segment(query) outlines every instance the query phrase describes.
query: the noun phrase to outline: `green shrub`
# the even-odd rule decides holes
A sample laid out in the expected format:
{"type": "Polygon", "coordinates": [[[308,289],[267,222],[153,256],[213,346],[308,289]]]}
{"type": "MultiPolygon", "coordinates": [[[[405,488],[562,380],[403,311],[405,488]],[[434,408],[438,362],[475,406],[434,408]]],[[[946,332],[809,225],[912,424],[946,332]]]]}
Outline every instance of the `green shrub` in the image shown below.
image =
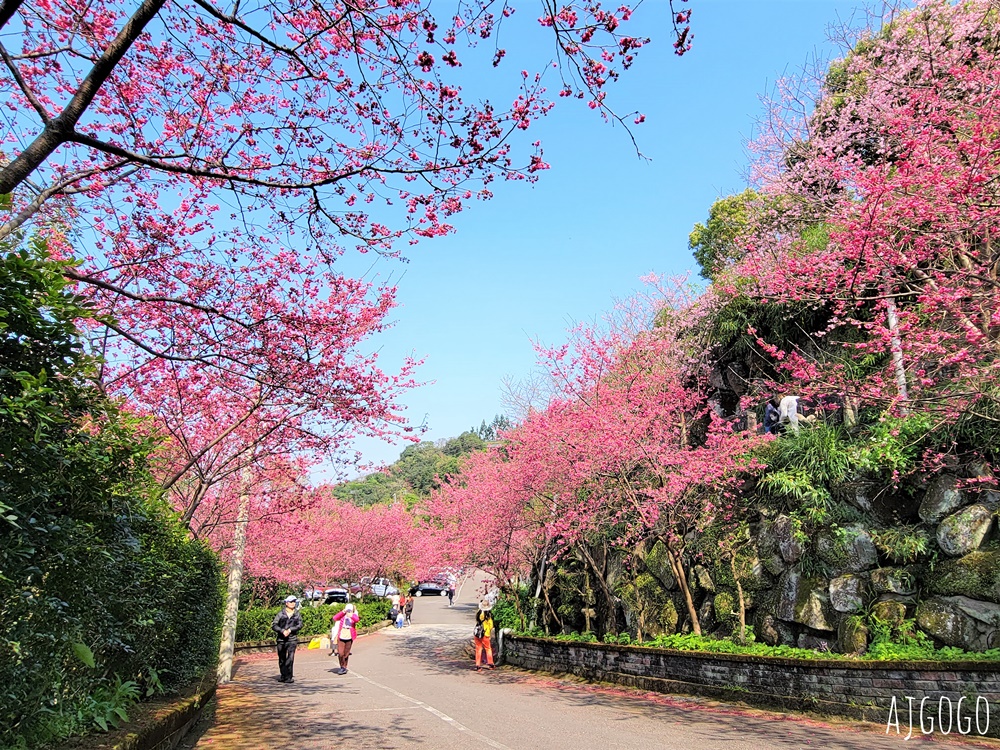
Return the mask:
{"type": "Polygon", "coordinates": [[[872,539],[877,548],[893,562],[899,564],[906,564],[914,562],[925,557],[933,550],[933,546],[930,535],[926,530],[916,526],[898,526],[889,528],[871,531],[872,539]]]}
{"type": "MultiPolygon", "coordinates": [[[[772,647],[762,643],[753,642],[751,632],[746,645],[741,645],[729,638],[712,638],[690,634],[665,635],[637,644],[641,646],[686,651],[780,657],[792,659],[819,660],[831,659],[844,660],[858,660],[856,656],[804,649],[781,645],[772,647]]],[[[911,630],[911,639],[905,643],[895,643],[879,642],[877,638],[862,659],[881,661],[967,661],[1000,662],[1000,648],[981,652],[967,652],[951,647],[935,649],[928,638],[918,631],[911,630]]],[[[572,633],[550,637],[553,640],[564,642],[593,642],[597,640],[593,633],[572,633]]],[[[630,639],[627,634],[622,634],[617,641],[622,645],[630,645],[630,639]]],[[[548,637],[536,630],[525,634],[538,638],[548,637]]],[[[614,639],[605,636],[605,643],[613,643],[614,639]]]]}
{"type": "Polygon", "coordinates": [[[205,672],[215,661],[221,604],[218,558],[202,542],[190,539],[183,524],[161,498],[147,463],[154,446],[146,427],[108,401],[94,383],[95,361],[83,354],[76,321],[90,315],[66,287],[62,264],[47,259],[40,243],[0,256],[0,548],[0,745],[33,746],[114,722],[136,695],[160,686],[169,690],[205,672]]]}
{"type": "Polygon", "coordinates": [[[522,587],[515,592],[505,591],[499,595],[492,609],[492,614],[495,626],[498,630],[506,628],[516,631],[523,630],[526,624],[518,613],[518,603],[522,613],[530,612],[533,605],[532,599],[526,587],[522,587]],[[516,603],[514,597],[520,597],[520,602],[516,603]]]}

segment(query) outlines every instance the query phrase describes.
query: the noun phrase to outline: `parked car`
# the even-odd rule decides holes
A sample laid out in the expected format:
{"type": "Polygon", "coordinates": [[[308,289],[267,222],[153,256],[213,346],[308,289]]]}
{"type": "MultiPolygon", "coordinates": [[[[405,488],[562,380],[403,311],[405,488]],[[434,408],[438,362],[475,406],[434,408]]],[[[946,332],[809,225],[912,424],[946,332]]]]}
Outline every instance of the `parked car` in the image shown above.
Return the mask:
{"type": "Polygon", "coordinates": [[[379,597],[387,597],[397,595],[399,591],[388,578],[378,578],[364,577],[357,583],[353,583],[349,585],[349,590],[351,594],[357,598],[367,595],[373,595],[379,597]]]}
{"type": "Polygon", "coordinates": [[[341,587],[335,587],[331,588],[326,588],[325,595],[324,604],[341,603],[348,603],[350,600],[350,593],[347,588],[341,587]]]}
{"type": "Polygon", "coordinates": [[[410,588],[410,595],[418,597],[428,595],[433,595],[446,596],[448,591],[449,584],[447,580],[443,579],[433,579],[420,582],[410,588]]]}
{"type": "Polygon", "coordinates": [[[325,587],[309,587],[304,590],[300,599],[307,601],[319,601],[325,598],[325,587]]]}
{"type": "Polygon", "coordinates": [[[370,585],[371,592],[377,596],[382,597],[387,597],[399,594],[398,588],[392,584],[392,582],[385,578],[375,578],[370,585]]]}

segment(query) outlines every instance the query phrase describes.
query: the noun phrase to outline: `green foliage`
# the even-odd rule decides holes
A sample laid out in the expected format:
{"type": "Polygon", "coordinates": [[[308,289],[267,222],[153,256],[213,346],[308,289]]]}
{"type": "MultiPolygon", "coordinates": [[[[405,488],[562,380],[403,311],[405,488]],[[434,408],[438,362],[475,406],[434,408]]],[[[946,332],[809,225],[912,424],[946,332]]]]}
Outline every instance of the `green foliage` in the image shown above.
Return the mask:
{"type": "Polygon", "coordinates": [[[747,189],[742,193],[718,199],[712,204],[706,224],[696,223],[689,236],[689,247],[693,252],[696,261],[701,268],[700,275],[707,279],[712,280],[728,265],[743,256],[743,249],[738,242],[748,228],[750,216],[750,205],[761,198],[753,189],[747,189]]]}
{"type": "Polygon", "coordinates": [[[399,498],[407,492],[409,488],[402,478],[393,476],[382,472],[376,472],[358,480],[343,483],[334,487],[333,492],[334,496],[341,500],[362,507],[366,507],[377,504],[390,503],[399,498]]]}
{"type": "MultiPolygon", "coordinates": [[[[787,344],[805,341],[808,337],[805,332],[819,330],[826,326],[829,317],[826,311],[813,305],[800,302],[788,301],[784,303],[758,301],[745,294],[737,293],[727,299],[710,319],[709,339],[717,345],[720,361],[753,360],[756,367],[763,365],[768,376],[777,379],[780,373],[766,359],[762,362],[757,337],[766,341],[787,344]]],[[[738,287],[751,284],[748,279],[736,279],[732,282],[738,287]]]]}
{"type": "Polygon", "coordinates": [[[525,618],[533,606],[533,600],[527,588],[523,586],[514,591],[506,590],[501,593],[494,604],[492,611],[495,627],[499,629],[508,628],[515,631],[522,631],[526,625],[525,618]],[[516,595],[519,601],[514,600],[516,595]]]}
{"type": "MultiPolygon", "coordinates": [[[[808,660],[859,660],[856,656],[804,649],[787,646],[770,646],[752,641],[748,636],[748,643],[742,645],[729,638],[720,639],[694,635],[689,633],[660,636],[637,645],[647,647],[706,653],[722,653],[808,660]]],[[[966,652],[956,648],[934,649],[922,632],[913,629],[910,641],[906,644],[899,644],[870,650],[861,660],[884,661],[975,661],[991,663],[1000,661],[1000,648],[982,652],[966,652]]],[[[552,637],[549,639],[562,642],[595,642],[597,637],[592,634],[575,632],[552,637]]],[[[538,630],[524,634],[531,637],[546,638],[538,630]]],[[[629,643],[620,641],[622,646],[629,643]]],[[[605,643],[613,642],[606,638],[605,643]]]]}
{"type": "Polygon", "coordinates": [[[498,413],[488,425],[484,419],[481,423],[480,427],[470,430],[485,442],[493,441],[498,439],[500,433],[509,430],[514,424],[504,415],[498,413]]]}
{"type": "Polygon", "coordinates": [[[893,562],[899,564],[906,564],[914,562],[927,556],[934,549],[931,536],[926,530],[917,526],[899,526],[882,529],[874,530],[870,533],[877,548],[893,562]]]}
{"type": "Polygon", "coordinates": [[[130,696],[130,681],[140,693],[153,684],[173,688],[204,672],[215,661],[221,606],[219,566],[216,556],[199,541],[191,540],[181,522],[162,500],[146,464],[152,445],[136,420],[109,403],[93,383],[94,362],[83,354],[76,322],[90,314],[67,290],[62,263],[46,259],[44,246],[37,244],[0,255],[0,495],[4,503],[0,540],[0,745],[19,742],[31,745],[61,738],[92,723],[110,722],[130,696]]]}
{"type": "Polygon", "coordinates": [[[823,223],[809,224],[802,230],[798,247],[806,254],[818,253],[826,250],[829,244],[831,236],[831,228],[827,225],[823,223]]]}
{"type": "Polygon", "coordinates": [[[486,446],[484,440],[475,432],[467,431],[455,438],[451,439],[446,442],[442,450],[443,454],[450,457],[456,457],[466,455],[476,451],[483,450],[486,446]]]}
{"type": "Polygon", "coordinates": [[[760,489],[778,501],[777,505],[793,514],[793,518],[798,518],[799,514],[812,524],[822,524],[828,522],[831,518],[832,499],[828,490],[821,486],[817,487],[813,479],[804,468],[768,471],[759,482],[760,489]]]}
{"type": "Polygon", "coordinates": [[[127,712],[140,698],[140,689],[138,684],[131,680],[122,681],[119,676],[112,680],[104,680],[94,686],[89,695],[85,696],[71,707],[59,706],[45,710],[45,733],[52,737],[66,737],[83,734],[95,730],[105,732],[128,720],[127,712]]]}
{"type": "MultiPolygon", "coordinates": [[[[270,626],[282,606],[250,609],[239,612],[235,640],[239,643],[274,640],[275,635],[270,626]]],[[[312,607],[305,607],[300,610],[304,626],[298,635],[302,636],[310,636],[326,634],[331,630],[333,616],[342,610],[345,605],[341,603],[312,607]]],[[[370,627],[388,619],[391,602],[387,599],[376,599],[369,601],[363,601],[356,604],[360,619],[357,627],[370,627]]]]}
{"type": "Polygon", "coordinates": [[[1000,649],[992,649],[981,652],[970,653],[954,647],[935,648],[932,639],[918,628],[914,620],[908,619],[898,624],[887,623],[873,617],[869,622],[872,639],[866,657],[874,660],[943,661],[963,660],[1000,662],[1000,649]]]}
{"type": "Polygon", "coordinates": [[[866,426],[865,430],[847,446],[848,461],[858,470],[874,474],[906,474],[912,471],[924,450],[929,444],[935,425],[930,416],[925,414],[915,414],[904,417],[881,416],[878,421],[866,426]]]}
{"type": "MultiPolygon", "coordinates": [[[[476,431],[466,431],[457,437],[446,441],[440,446],[428,441],[409,446],[402,451],[400,458],[385,471],[374,473],[357,480],[343,483],[334,487],[333,494],[339,499],[364,507],[376,504],[401,501],[410,506],[439,487],[441,482],[460,473],[462,457],[486,447],[484,440],[476,431]]],[[[483,423],[483,431],[498,429],[509,424],[497,416],[491,427],[483,423]]]]}
{"type": "Polygon", "coordinates": [[[768,463],[774,470],[794,473],[807,477],[811,485],[827,485],[844,481],[851,473],[854,466],[849,450],[850,438],[841,427],[819,424],[813,427],[801,429],[797,434],[788,435],[783,439],[772,442],[769,447],[768,463]]]}

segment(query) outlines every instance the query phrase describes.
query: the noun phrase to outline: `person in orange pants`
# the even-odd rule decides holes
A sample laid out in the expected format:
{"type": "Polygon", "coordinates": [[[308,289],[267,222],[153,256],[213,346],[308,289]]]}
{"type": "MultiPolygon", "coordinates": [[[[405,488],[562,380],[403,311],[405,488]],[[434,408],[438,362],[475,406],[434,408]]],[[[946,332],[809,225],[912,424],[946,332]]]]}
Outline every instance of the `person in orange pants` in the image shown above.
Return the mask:
{"type": "Polygon", "coordinates": [[[491,612],[492,603],[487,600],[482,600],[476,615],[476,624],[474,632],[474,639],[476,658],[476,664],[474,668],[477,672],[482,670],[482,659],[484,650],[486,657],[486,668],[494,669],[493,655],[491,644],[491,637],[494,627],[494,623],[491,612]]]}

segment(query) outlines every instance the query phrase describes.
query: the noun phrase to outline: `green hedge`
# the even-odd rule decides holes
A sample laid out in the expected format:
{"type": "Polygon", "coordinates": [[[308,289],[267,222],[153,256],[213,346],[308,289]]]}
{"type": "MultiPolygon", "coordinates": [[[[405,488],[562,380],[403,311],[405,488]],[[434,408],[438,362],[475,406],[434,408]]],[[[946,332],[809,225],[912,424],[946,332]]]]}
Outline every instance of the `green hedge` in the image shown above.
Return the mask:
{"type": "Polygon", "coordinates": [[[0,747],[30,747],[115,723],[138,696],[178,686],[205,672],[215,661],[222,604],[218,558],[202,543],[190,539],[183,524],[161,498],[147,462],[154,445],[145,426],[108,401],[94,383],[95,362],[83,353],[76,321],[89,314],[67,291],[61,265],[45,258],[44,247],[37,243],[32,248],[0,253],[0,747]]]}
{"type": "MultiPolygon", "coordinates": [[[[628,634],[618,636],[606,635],[603,643],[697,652],[773,657],[814,661],[823,660],[901,662],[923,661],[938,663],[951,661],[997,663],[1000,659],[1000,648],[981,652],[967,652],[957,648],[946,647],[938,649],[930,645],[920,647],[892,644],[880,649],[876,648],[861,656],[799,648],[784,645],[772,646],[755,642],[739,644],[729,639],[695,635],[690,633],[659,636],[650,640],[632,642],[628,634]]],[[[598,643],[597,635],[590,632],[547,635],[539,628],[517,633],[529,637],[565,642],[598,643]]]]}
{"type": "MultiPolygon", "coordinates": [[[[236,639],[238,643],[272,640],[275,636],[271,628],[271,623],[282,607],[248,609],[238,613],[236,639]]],[[[342,610],[345,605],[339,603],[314,607],[308,606],[303,607],[300,612],[303,619],[303,628],[299,633],[302,637],[329,633],[334,615],[342,610]]],[[[392,603],[386,599],[372,601],[364,601],[356,604],[360,618],[358,627],[366,627],[377,624],[387,619],[392,603]]]]}

